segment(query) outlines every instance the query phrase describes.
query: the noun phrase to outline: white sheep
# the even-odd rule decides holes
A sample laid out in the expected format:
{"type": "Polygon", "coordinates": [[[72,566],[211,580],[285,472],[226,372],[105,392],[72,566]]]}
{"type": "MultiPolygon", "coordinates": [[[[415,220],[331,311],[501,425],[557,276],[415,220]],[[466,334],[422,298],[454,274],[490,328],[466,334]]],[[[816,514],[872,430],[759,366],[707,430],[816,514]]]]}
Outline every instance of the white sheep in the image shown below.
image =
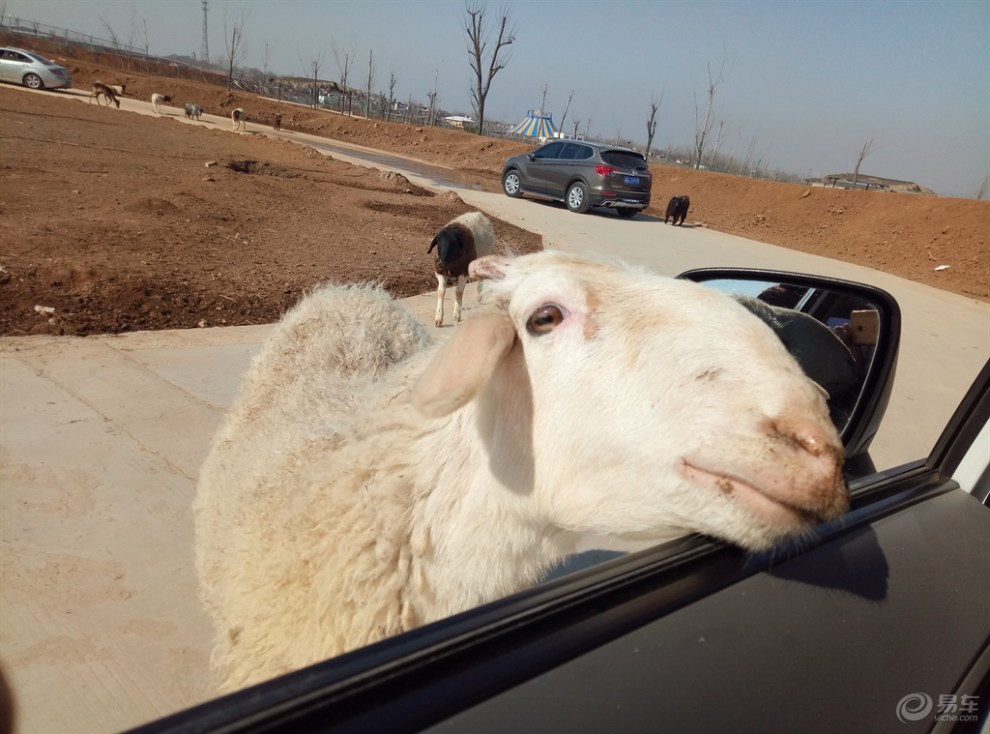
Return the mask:
{"type": "Polygon", "coordinates": [[[169,104],[171,103],[172,99],[171,95],[165,95],[158,93],[153,93],[151,96],[151,100],[155,114],[160,114],[162,105],[169,104]]]}
{"type": "Polygon", "coordinates": [[[455,284],[454,322],[461,322],[463,296],[469,274],[468,269],[470,263],[477,258],[492,254],[495,240],[494,230],[489,219],[480,212],[468,212],[457,217],[442,228],[433,239],[427,253],[436,248],[435,273],[438,281],[436,314],[434,322],[437,327],[442,326],[444,317],[444,302],[446,289],[449,284],[455,284]]]}
{"type": "Polygon", "coordinates": [[[829,420],[822,391],[804,375],[770,328],[730,297],[689,281],[671,279],[613,263],[547,251],[511,259],[492,255],[473,262],[471,276],[487,279],[486,303],[439,346],[407,311],[375,287],[330,286],[315,290],[286,315],[252,365],[202,470],[195,506],[197,566],[202,598],[218,630],[213,664],[224,691],[244,687],[523,589],[537,581],[587,533],[658,542],[699,531],[757,550],[806,530],[813,521],[838,517],[847,507],[841,443],[829,420]]]}
{"type": "Polygon", "coordinates": [[[231,113],[231,117],[234,131],[243,128],[246,132],[246,114],[244,108],[235,108],[231,113]]]}

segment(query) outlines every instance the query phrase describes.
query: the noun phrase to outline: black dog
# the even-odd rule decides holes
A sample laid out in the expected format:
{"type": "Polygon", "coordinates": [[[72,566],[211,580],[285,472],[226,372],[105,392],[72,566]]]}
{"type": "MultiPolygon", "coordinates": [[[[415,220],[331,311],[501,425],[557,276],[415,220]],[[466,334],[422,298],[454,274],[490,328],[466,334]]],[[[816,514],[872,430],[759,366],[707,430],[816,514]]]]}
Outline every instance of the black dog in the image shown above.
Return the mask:
{"type": "Polygon", "coordinates": [[[669,201],[666,210],[664,222],[667,223],[669,219],[673,218],[673,225],[683,224],[686,218],[690,204],[689,196],[674,196],[669,201]]]}

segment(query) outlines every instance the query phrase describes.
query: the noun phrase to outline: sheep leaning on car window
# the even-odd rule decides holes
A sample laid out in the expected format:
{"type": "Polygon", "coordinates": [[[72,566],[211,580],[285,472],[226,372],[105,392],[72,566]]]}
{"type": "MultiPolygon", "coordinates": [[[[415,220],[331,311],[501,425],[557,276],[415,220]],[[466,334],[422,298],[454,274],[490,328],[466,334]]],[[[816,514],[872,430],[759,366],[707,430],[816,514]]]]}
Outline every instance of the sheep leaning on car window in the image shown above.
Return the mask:
{"type": "MultiPolygon", "coordinates": [[[[427,252],[432,252],[436,247],[435,266],[435,274],[438,281],[437,302],[434,324],[438,327],[442,326],[444,318],[444,302],[447,285],[455,284],[455,294],[453,320],[460,323],[462,316],[461,312],[464,292],[469,275],[468,269],[471,262],[480,257],[492,254],[495,241],[494,229],[489,219],[480,212],[470,212],[461,215],[442,227],[433,239],[427,252]]],[[[482,284],[479,280],[479,298],[482,284]]]]}
{"type": "Polygon", "coordinates": [[[218,632],[213,662],[223,690],[236,689],[359,647],[528,587],[568,554],[585,532],[659,542],[699,531],[757,551],[842,514],[847,506],[842,445],[829,419],[823,391],[807,378],[770,328],[731,297],[700,285],[605,261],[548,251],[513,258],[486,256],[471,263],[471,276],[486,280],[485,302],[442,344],[385,292],[373,286],[328,286],[315,290],[288,313],[255,359],[203,467],[195,503],[197,565],[202,598],[218,632]]]}

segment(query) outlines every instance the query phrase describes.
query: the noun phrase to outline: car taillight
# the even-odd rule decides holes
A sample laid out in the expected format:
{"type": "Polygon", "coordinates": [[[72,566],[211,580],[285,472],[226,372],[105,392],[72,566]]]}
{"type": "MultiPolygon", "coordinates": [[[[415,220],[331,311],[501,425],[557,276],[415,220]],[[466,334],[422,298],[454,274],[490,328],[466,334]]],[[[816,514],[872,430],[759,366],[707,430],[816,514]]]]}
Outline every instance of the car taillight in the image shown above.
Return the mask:
{"type": "Polygon", "coordinates": [[[608,166],[602,165],[596,165],[594,169],[596,173],[603,177],[611,177],[616,173],[616,169],[608,166]]]}

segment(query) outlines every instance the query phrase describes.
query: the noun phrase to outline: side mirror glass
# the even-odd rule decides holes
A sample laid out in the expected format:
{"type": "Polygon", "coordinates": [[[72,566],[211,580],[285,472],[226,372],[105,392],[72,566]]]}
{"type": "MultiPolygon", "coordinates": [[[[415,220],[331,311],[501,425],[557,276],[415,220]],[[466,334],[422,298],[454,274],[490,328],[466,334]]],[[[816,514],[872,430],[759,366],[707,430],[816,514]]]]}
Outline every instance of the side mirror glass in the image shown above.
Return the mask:
{"type": "Polygon", "coordinates": [[[831,416],[846,448],[846,473],[855,476],[875,472],[868,450],[883,416],[893,383],[900,333],[900,311],[895,299],[883,290],[863,284],[816,276],[774,271],[726,268],[692,270],[678,276],[730,294],[771,327],[807,374],[828,393],[831,416]]]}

